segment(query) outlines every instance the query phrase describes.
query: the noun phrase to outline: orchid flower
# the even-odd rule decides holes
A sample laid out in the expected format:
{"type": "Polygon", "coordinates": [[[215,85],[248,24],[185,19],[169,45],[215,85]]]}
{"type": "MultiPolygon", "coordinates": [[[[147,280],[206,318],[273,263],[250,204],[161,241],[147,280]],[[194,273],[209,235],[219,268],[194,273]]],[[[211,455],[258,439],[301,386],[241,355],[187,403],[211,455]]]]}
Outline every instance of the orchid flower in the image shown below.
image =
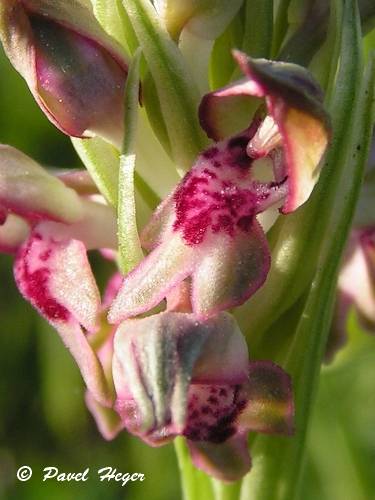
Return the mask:
{"type": "Polygon", "coordinates": [[[78,137],[102,136],[117,145],[121,144],[123,132],[123,96],[127,70],[127,61],[123,50],[101,27],[87,2],[79,0],[3,0],[0,6],[0,38],[6,53],[14,66],[25,79],[35,99],[50,121],[66,134],[78,137]]]}
{"type": "Polygon", "coordinates": [[[236,51],[234,55],[245,75],[244,79],[223,89],[212,92],[203,97],[199,110],[201,123],[210,137],[219,140],[199,155],[192,168],[173,192],[159,207],[141,237],[143,245],[151,253],[125,279],[122,287],[110,310],[109,320],[115,323],[150,310],[165,298],[169,291],[184,280],[191,277],[193,312],[202,316],[208,316],[242,304],[265,282],[270,264],[270,253],[264,233],[276,219],[278,207],[284,215],[295,210],[308,199],[319,176],[321,159],[329,139],[328,118],[323,108],[320,88],[306,70],[295,65],[251,59],[236,51]],[[265,98],[268,112],[259,111],[244,131],[223,139],[223,121],[234,101],[244,104],[253,97],[265,98]]]}
{"type": "Polygon", "coordinates": [[[293,408],[290,379],[282,369],[270,362],[264,361],[249,362],[246,343],[232,316],[226,313],[202,321],[196,314],[167,311],[141,319],[125,320],[117,329],[114,342],[113,376],[116,390],[116,408],[126,429],[135,434],[153,446],[159,446],[179,435],[186,436],[194,464],[215,477],[228,481],[236,480],[250,469],[250,458],[247,448],[247,433],[251,431],[290,434],[292,430],[293,408]]]}
{"type": "MultiPolygon", "coordinates": [[[[7,217],[0,229],[0,249],[15,254],[14,272],[17,285],[21,293],[58,332],[79,366],[87,386],[96,399],[105,405],[111,404],[111,393],[104,376],[102,366],[90,345],[87,334],[92,334],[99,329],[101,303],[98,289],[86,254],[87,250],[98,248],[116,248],[116,221],[113,210],[101,202],[82,196],[22,153],[8,146],[0,146],[0,205],[7,217]]],[[[73,183],[74,174],[69,174],[68,183],[73,183]]]]}

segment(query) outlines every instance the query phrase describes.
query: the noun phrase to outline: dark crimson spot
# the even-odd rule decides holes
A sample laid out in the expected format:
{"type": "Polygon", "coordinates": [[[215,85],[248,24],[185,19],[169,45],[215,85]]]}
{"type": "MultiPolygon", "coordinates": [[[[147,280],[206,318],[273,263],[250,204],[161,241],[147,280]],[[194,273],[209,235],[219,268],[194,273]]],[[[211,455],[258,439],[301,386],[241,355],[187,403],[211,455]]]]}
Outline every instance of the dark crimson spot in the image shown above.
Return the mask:
{"type": "Polygon", "coordinates": [[[39,255],[40,260],[45,261],[47,261],[51,255],[51,249],[49,249],[43,252],[39,255]]]}
{"type": "Polygon", "coordinates": [[[206,168],[202,171],[211,179],[216,179],[217,177],[216,173],[207,168],[206,168]]]}
{"type": "Polygon", "coordinates": [[[190,415],[190,418],[195,419],[199,417],[199,411],[196,409],[192,411],[190,415]]]}
{"type": "Polygon", "coordinates": [[[238,220],[237,225],[241,230],[245,232],[249,232],[252,226],[253,221],[253,217],[249,216],[245,216],[243,217],[242,217],[238,220]]]}
{"type": "Polygon", "coordinates": [[[207,399],[208,402],[214,405],[218,405],[219,403],[219,399],[214,396],[209,396],[207,399]]]}
{"type": "Polygon", "coordinates": [[[228,144],[228,148],[230,149],[237,148],[246,149],[247,145],[249,141],[249,138],[245,136],[237,136],[239,137],[235,137],[229,140],[228,144]]]}
{"type": "Polygon", "coordinates": [[[207,415],[211,413],[212,413],[212,409],[208,406],[203,406],[201,409],[201,413],[207,415]]]}
{"type": "Polygon", "coordinates": [[[253,219],[259,211],[262,201],[268,197],[271,187],[252,178],[250,169],[252,161],[246,153],[246,148],[250,135],[255,131],[255,125],[246,132],[223,143],[218,147],[214,146],[201,154],[190,172],[184,178],[176,190],[174,195],[175,217],[173,223],[173,229],[181,232],[185,243],[191,246],[201,244],[209,233],[217,234],[223,233],[234,239],[238,231],[251,231],[253,219]]]}
{"type": "Polygon", "coordinates": [[[225,388],[221,388],[219,391],[219,395],[221,396],[225,396],[223,397],[227,396],[227,390],[225,388]]]}
{"type": "Polygon", "coordinates": [[[206,150],[202,153],[202,156],[207,159],[212,159],[217,155],[219,151],[217,147],[214,146],[206,150]]]}

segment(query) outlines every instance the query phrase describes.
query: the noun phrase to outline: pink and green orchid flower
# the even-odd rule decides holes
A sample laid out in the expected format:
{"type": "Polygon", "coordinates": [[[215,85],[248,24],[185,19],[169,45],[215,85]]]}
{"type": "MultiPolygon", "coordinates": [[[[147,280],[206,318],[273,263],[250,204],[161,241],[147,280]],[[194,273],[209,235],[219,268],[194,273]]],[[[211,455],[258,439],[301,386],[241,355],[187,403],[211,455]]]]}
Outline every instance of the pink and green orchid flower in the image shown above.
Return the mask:
{"type": "Polygon", "coordinates": [[[93,14],[91,4],[83,0],[2,0],[0,7],[0,36],[5,52],[14,66],[25,79],[35,99],[50,121],[66,134],[77,137],[101,136],[118,146],[121,145],[123,133],[123,98],[125,82],[127,74],[127,60],[121,47],[102,28],[93,14]]]}
{"type": "MultiPolygon", "coordinates": [[[[102,309],[99,292],[86,253],[88,249],[117,248],[115,215],[113,209],[105,205],[102,200],[88,195],[80,195],[61,180],[44,169],[24,154],[8,146],[0,146],[0,205],[6,221],[0,227],[0,249],[15,255],[14,272],[17,285],[22,294],[57,331],[77,362],[89,391],[104,405],[110,405],[112,396],[100,362],[90,344],[89,337],[99,330],[102,309]]],[[[82,177],[69,174],[65,180],[69,184],[80,185],[83,192],[91,187],[82,185],[82,177]]]]}
{"type": "Polygon", "coordinates": [[[247,446],[247,435],[249,431],[289,434],[293,431],[293,408],[290,379],[286,373],[275,364],[265,361],[249,362],[246,343],[233,317],[226,313],[204,320],[192,313],[166,311],[149,317],[124,321],[117,329],[114,342],[113,377],[116,390],[116,408],[126,429],[140,437],[151,446],[161,446],[178,435],[186,437],[194,464],[209,474],[225,481],[232,481],[241,477],[250,469],[251,461],[247,446]]]}
{"type": "Polygon", "coordinates": [[[295,210],[308,199],[319,176],[322,157],[326,149],[330,134],[329,121],[323,106],[321,90],[307,71],[296,65],[252,59],[237,51],[234,55],[246,78],[204,96],[199,111],[201,124],[211,138],[217,141],[199,155],[191,169],[172,193],[159,207],[141,235],[142,245],[151,252],[126,278],[110,310],[109,319],[115,323],[150,310],[161,302],[173,288],[186,279],[191,279],[191,297],[193,313],[205,317],[242,304],[265,282],[270,265],[270,254],[265,234],[280,213],[287,214],[295,210]],[[260,108],[243,131],[230,136],[225,136],[226,117],[233,112],[232,106],[240,104],[249,112],[249,103],[254,104],[254,98],[264,98],[267,110],[260,108]]]}

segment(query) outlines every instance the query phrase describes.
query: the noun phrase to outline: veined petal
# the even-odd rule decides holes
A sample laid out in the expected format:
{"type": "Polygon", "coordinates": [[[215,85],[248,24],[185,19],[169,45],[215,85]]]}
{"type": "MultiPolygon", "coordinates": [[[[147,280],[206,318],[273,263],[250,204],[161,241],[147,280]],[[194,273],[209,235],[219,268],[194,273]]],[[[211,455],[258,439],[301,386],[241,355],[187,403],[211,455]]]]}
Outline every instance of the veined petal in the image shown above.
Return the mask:
{"type": "Polygon", "coordinates": [[[123,111],[123,93],[127,70],[127,66],[120,47],[100,26],[87,3],[79,0],[3,0],[0,9],[0,36],[6,53],[14,66],[26,80],[35,98],[49,119],[64,132],[70,135],[79,137],[97,134],[107,138],[117,145],[121,144],[123,129],[122,123],[123,111]]]}
{"type": "Polygon", "coordinates": [[[21,152],[10,146],[0,145],[0,206],[12,212],[32,221],[44,219],[49,219],[71,223],[80,219],[83,213],[81,200],[75,191],[67,187],[58,179],[50,174],[30,158],[21,152]]]}
{"type": "Polygon", "coordinates": [[[102,368],[84,333],[84,330],[93,331],[98,328],[98,317],[100,310],[100,300],[99,293],[86,256],[86,249],[81,241],[65,239],[58,241],[55,233],[48,230],[48,222],[37,225],[26,242],[21,246],[16,257],[14,271],[17,285],[22,294],[56,329],[76,360],[86,384],[89,390],[98,401],[105,405],[110,404],[110,396],[102,368]]]}
{"type": "Polygon", "coordinates": [[[218,444],[204,441],[187,441],[193,462],[196,467],[202,470],[207,474],[216,478],[222,481],[235,481],[241,478],[250,470],[251,464],[251,460],[248,449],[247,438],[245,434],[239,434],[230,438],[223,443],[218,444]]]}
{"type": "Polygon", "coordinates": [[[203,315],[210,315],[220,310],[227,309],[241,304],[245,301],[265,282],[270,266],[270,254],[266,238],[259,224],[254,218],[246,232],[238,231],[235,238],[231,238],[224,234],[206,251],[193,274],[192,295],[193,310],[197,313],[203,315]]]}
{"type": "Polygon", "coordinates": [[[126,321],[121,324],[115,335],[113,374],[117,396],[116,407],[130,431],[155,444],[168,437],[180,433],[184,430],[188,403],[190,381],[209,384],[237,384],[247,380],[247,350],[245,341],[231,316],[224,313],[217,317],[202,322],[195,314],[165,312],[145,318],[126,321]]]}
{"type": "Polygon", "coordinates": [[[249,379],[247,383],[243,385],[243,397],[247,401],[247,405],[240,414],[237,423],[239,427],[247,430],[266,433],[276,433],[289,435],[293,433],[294,406],[293,401],[291,381],[290,377],[280,367],[269,361],[257,361],[249,363],[249,379]]]}
{"type": "Polygon", "coordinates": [[[284,150],[285,158],[285,172],[288,177],[289,190],[287,199],[282,210],[286,214],[296,209],[308,199],[318,179],[321,167],[320,162],[327,147],[330,135],[329,118],[323,107],[321,89],[306,69],[294,64],[270,61],[263,59],[253,59],[238,51],[234,51],[234,56],[246,78],[227,87],[207,94],[202,100],[199,112],[201,124],[210,136],[216,139],[222,137],[226,130],[221,126],[226,123],[223,117],[232,102],[236,101],[242,105],[250,98],[265,98],[268,111],[274,122],[275,131],[270,127],[262,142],[256,134],[253,143],[249,142],[248,154],[254,158],[260,157],[270,151],[266,148],[277,146],[280,142],[284,150]]]}

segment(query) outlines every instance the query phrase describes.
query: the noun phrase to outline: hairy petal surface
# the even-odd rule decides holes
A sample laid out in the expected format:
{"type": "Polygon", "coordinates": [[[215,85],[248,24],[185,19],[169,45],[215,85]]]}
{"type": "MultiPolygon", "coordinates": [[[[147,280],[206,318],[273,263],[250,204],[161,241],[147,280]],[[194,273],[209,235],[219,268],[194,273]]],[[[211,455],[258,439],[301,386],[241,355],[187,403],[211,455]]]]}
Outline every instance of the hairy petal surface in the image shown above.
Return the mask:
{"type": "Polygon", "coordinates": [[[50,232],[47,223],[39,223],[26,241],[19,249],[15,261],[14,270],[17,286],[22,294],[56,329],[76,360],[86,384],[93,396],[104,405],[110,404],[110,397],[102,368],[85,335],[85,330],[92,332],[98,328],[98,315],[100,311],[100,300],[99,293],[86,256],[86,249],[82,242],[72,239],[68,240],[64,239],[60,240],[54,231],[50,232]]]}

